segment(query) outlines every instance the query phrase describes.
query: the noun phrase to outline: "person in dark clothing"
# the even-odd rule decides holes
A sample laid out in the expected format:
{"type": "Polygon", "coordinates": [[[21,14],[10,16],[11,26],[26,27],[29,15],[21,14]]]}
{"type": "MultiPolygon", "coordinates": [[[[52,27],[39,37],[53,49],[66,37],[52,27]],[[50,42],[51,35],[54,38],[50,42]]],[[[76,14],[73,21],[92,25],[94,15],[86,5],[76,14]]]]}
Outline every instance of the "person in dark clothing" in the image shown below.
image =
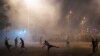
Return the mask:
{"type": "Polygon", "coordinates": [[[11,46],[8,41],[8,40],[7,36],[5,40],[5,45],[8,50],[10,51],[11,46]]]}
{"type": "Polygon", "coordinates": [[[92,37],[92,52],[95,53],[95,46],[96,48],[95,44],[95,41],[92,37]]]}
{"type": "Polygon", "coordinates": [[[59,48],[59,47],[52,45],[47,41],[45,39],[44,44],[43,48],[44,47],[47,47],[47,55],[49,55],[49,52],[52,47],[59,48]]]}
{"type": "Polygon", "coordinates": [[[15,47],[17,47],[18,42],[18,38],[16,37],[14,41],[15,41],[15,47]]]}
{"type": "Polygon", "coordinates": [[[96,45],[96,51],[98,51],[98,46],[99,42],[97,38],[95,41],[96,45]]]}
{"type": "Polygon", "coordinates": [[[70,43],[69,38],[69,36],[66,41],[66,46],[69,47],[70,43]]]}
{"type": "Polygon", "coordinates": [[[24,41],[21,37],[20,39],[21,41],[20,45],[21,43],[21,48],[25,48],[24,43],[24,41]]]}
{"type": "Polygon", "coordinates": [[[97,39],[93,39],[92,37],[92,52],[95,53],[98,49],[98,45],[99,41],[97,39]]]}

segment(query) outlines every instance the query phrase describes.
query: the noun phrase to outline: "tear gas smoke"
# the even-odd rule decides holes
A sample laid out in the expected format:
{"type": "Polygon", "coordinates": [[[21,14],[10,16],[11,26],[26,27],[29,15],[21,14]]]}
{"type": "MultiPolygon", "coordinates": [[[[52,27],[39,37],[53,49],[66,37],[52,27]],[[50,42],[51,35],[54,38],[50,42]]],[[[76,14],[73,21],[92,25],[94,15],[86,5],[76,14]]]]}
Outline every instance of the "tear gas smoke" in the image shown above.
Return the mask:
{"type": "MultiPolygon", "coordinates": [[[[12,25],[11,29],[16,30],[18,30],[19,33],[20,31],[23,32],[24,32],[23,30],[19,30],[20,29],[24,29],[26,33],[27,31],[28,33],[23,35],[26,35],[22,38],[27,39],[25,40],[29,42],[39,40],[41,36],[44,39],[56,40],[60,40],[61,42],[62,38],[64,41],[68,36],[66,35],[70,32],[71,37],[75,40],[75,39],[78,40],[76,39],[80,39],[84,40],[79,36],[77,35],[79,35],[81,30],[82,30],[81,24],[85,24],[84,29],[85,27],[85,30],[89,28],[90,30],[91,28],[91,30],[95,28],[95,29],[100,28],[95,25],[98,25],[100,26],[100,23],[98,24],[98,21],[100,21],[100,17],[98,12],[99,12],[99,4],[100,6],[99,0],[91,0],[93,1],[87,0],[74,0],[76,1],[72,0],[6,0],[4,1],[8,4],[5,5],[7,5],[9,9],[7,9],[7,13],[6,13],[9,18],[10,21],[12,25]],[[86,17],[86,21],[83,20],[83,17],[86,17]],[[68,22],[70,23],[69,28],[68,26],[68,22]],[[68,16],[69,14],[71,16],[68,16]],[[70,28],[70,30],[67,29],[70,28]],[[68,17],[66,18],[67,15],[68,17]],[[69,22],[68,20],[69,17],[69,22]],[[96,6],[97,4],[98,6],[96,6]],[[30,40],[27,40],[28,39],[30,40]]],[[[86,36],[85,41],[87,38],[86,36]]]]}
{"type": "Polygon", "coordinates": [[[39,39],[41,36],[45,38],[50,37],[51,34],[51,36],[58,31],[61,31],[59,30],[56,31],[55,29],[58,29],[57,24],[57,22],[60,17],[60,3],[50,3],[50,0],[48,3],[48,0],[5,0],[5,1],[10,8],[11,9],[7,10],[7,16],[8,16],[10,21],[12,25],[12,28],[18,29],[22,28],[20,29],[25,29],[26,31],[27,33],[27,31],[31,33],[24,34],[27,35],[31,35],[27,37],[24,36],[23,38],[27,38],[25,39],[28,41],[32,40],[30,41],[34,41],[35,39],[39,39]],[[26,39],[31,39],[29,40],[26,39]]]}

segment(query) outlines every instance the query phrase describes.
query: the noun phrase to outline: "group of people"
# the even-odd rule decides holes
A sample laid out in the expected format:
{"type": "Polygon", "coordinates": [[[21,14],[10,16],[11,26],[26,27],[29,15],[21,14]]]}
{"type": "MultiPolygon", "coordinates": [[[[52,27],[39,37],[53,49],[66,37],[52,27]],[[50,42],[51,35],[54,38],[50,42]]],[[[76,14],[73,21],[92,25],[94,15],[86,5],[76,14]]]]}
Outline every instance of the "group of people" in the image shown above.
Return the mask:
{"type": "MultiPolygon", "coordinates": [[[[5,46],[10,52],[10,48],[13,46],[9,43],[9,40],[6,36],[5,41],[5,46]]],[[[20,42],[21,46],[19,47],[24,48],[25,48],[24,44],[24,40],[21,38],[20,37],[20,42]]],[[[18,45],[18,38],[16,37],[14,41],[15,42],[15,46],[17,49],[18,45]]]]}
{"type": "MultiPolygon", "coordinates": [[[[96,53],[97,49],[98,51],[98,46],[99,42],[98,39],[94,38],[93,37],[91,42],[92,44],[92,52],[93,54],[96,53]]],[[[49,54],[50,49],[54,47],[55,48],[60,48],[51,44],[46,40],[45,40],[43,44],[44,45],[42,46],[47,48],[47,52],[48,56],[49,54]]],[[[5,45],[8,50],[10,51],[10,49],[12,45],[10,43],[9,45],[9,40],[6,36],[5,43],[5,45]]],[[[26,47],[24,45],[24,41],[21,37],[20,40],[20,42],[21,46],[20,46],[22,49],[26,47]]],[[[15,42],[15,46],[17,49],[18,45],[18,37],[16,37],[14,41],[15,42]]],[[[69,42],[68,43],[69,45],[69,42]]]]}
{"type": "Polygon", "coordinates": [[[98,46],[99,42],[98,39],[96,39],[92,38],[92,52],[94,53],[98,50],[98,46]]]}

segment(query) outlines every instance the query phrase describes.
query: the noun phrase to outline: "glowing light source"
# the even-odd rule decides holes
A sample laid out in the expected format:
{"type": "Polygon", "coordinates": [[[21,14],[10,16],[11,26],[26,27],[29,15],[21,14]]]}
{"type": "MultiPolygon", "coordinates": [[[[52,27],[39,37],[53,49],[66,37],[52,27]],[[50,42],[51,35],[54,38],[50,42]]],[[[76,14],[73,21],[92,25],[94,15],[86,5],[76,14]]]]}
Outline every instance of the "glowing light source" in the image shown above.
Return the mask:
{"type": "Polygon", "coordinates": [[[30,6],[32,6],[34,0],[23,0],[24,4],[29,7],[30,6]]]}
{"type": "Polygon", "coordinates": [[[24,29],[23,31],[19,31],[18,34],[21,35],[25,35],[26,31],[24,29]]]}
{"type": "Polygon", "coordinates": [[[27,31],[25,30],[20,30],[17,32],[18,36],[22,37],[26,35],[27,31]]]}
{"type": "Polygon", "coordinates": [[[28,8],[37,7],[41,5],[41,0],[23,0],[24,5],[28,7],[28,8]]]}

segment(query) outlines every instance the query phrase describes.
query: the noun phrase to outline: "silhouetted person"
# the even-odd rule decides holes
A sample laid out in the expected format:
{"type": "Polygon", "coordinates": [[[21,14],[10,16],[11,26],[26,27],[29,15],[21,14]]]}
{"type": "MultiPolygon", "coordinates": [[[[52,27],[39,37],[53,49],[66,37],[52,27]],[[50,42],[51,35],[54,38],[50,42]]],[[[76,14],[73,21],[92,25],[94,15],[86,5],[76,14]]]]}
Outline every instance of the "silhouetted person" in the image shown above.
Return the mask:
{"type": "Polygon", "coordinates": [[[66,41],[66,45],[68,48],[70,44],[69,35],[66,41]]]}
{"type": "Polygon", "coordinates": [[[96,46],[95,41],[92,37],[92,52],[95,53],[95,46],[96,48],[95,44],[96,46]]]}
{"type": "Polygon", "coordinates": [[[47,47],[47,54],[49,55],[50,48],[55,47],[56,48],[60,48],[58,47],[57,47],[53,45],[52,45],[47,41],[45,39],[44,44],[43,48],[44,47],[47,47]]]}
{"type": "Polygon", "coordinates": [[[95,41],[96,45],[96,51],[98,51],[98,46],[99,42],[97,38],[95,41]]]}
{"type": "Polygon", "coordinates": [[[17,47],[18,42],[18,38],[16,37],[14,41],[15,41],[15,47],[17,47]]]}
{"type": "Polygon", "coordinates": [[[98,49],[98,45],[99,41],[97,39],[93,39],[92,37],[92,49],[93,55],[98,49]]]}
{"type": "Polygon", "coordinates": [[[66,42],[67,47],[68,46],[69,46],[70,43],[68,39],[66,42]]]}
{"type": "Polygon", "coordinates": [[[20,45],[21,43],[21,48],[25,48],[24,43],[24,41],[21,37],[20,39],[21,41],[20,45]]]}
{"type": "Polygon", "coordinates": [[[11,46],[8,41],[8,40],[6,36],[5,43],[6,48],[10,51],[11,46]]]}

